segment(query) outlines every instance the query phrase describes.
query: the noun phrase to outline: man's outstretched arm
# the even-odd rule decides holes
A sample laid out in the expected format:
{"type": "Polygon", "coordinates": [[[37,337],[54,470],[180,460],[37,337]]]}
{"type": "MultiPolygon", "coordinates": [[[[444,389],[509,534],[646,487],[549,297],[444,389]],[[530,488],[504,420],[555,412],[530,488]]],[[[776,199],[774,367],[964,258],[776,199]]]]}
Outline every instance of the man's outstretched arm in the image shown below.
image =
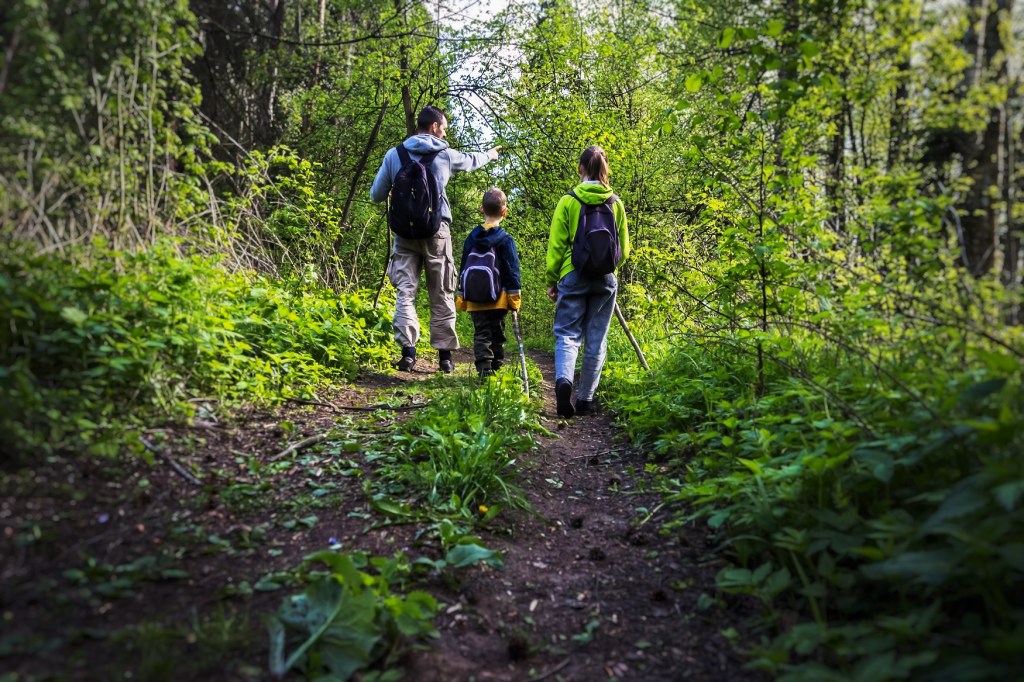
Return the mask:
{"type": "Polygon", "coordinates": [[[487,164],[488,162],[497,160],[501,147],[496,146],[485,152],[475,152],[465,153],[449,148],[447,152],[450,164],[450,171],[473,171],[487,164]]]}

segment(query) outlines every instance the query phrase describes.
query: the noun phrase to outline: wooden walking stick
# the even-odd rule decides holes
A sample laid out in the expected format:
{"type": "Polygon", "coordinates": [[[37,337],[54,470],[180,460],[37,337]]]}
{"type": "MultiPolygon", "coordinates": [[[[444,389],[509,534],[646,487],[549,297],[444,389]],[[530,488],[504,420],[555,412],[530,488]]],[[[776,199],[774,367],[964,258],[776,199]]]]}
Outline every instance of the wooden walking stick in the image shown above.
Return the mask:
{"type": "Polygon", "coordinates": [[[637,354],[641,365],[647,371],[651,370],[640,347],[630,330],[624,317],[616,301],[614,305],[614,312],[626,335],[637,354]]]}
{"type": "Polygon", "coordinates": [[[525,351],[519,325],[517,310],[512,310],[512,320],[514,333],[518,344],[520,361],[520,365],[522,373],[522,379],[525,393],[529,398],[529,387],[525,351]]]}

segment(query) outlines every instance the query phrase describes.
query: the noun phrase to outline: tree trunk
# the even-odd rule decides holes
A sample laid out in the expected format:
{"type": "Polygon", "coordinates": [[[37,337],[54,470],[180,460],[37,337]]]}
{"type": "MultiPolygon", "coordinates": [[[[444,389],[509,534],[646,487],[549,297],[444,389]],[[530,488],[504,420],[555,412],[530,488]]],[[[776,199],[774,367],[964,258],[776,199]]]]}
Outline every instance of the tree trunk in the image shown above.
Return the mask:
{"type": "MultiPolygon", "coordinates": [[[[270,14],[270,31],[271,41],[270,46],[271,50],[277,50],[284,27],[286,0],[269,0],[268,7],[270,14]]],[[[266,105],[266,114],[269,122],[273,124],[275,117],[275,105],[279,70],[276,61],[271,73],[269,93],[266,105]]]]}
{"type": "Polygon", "coordinates": [[[1021,323],[1021,281],[1020,277],[1021,231],[1014,217],[1018,177],[1016,171],[1018,139],[1014,132],[1018,129],[1019,117],[1019,82],[1013,82],[1006,106],[1007,134],[1005,138],[1006,172],[1003,197],[1005,205],[1006,224],[1004,244],[1002,273],[1003,281],[1009,292],[1009,301],[1007,309],[1006,320],[1008,324],[1015,325],[1021,323]]]}
{"type": "Polygon", "coordinates": [[[850,102],[845,90],[847,73],[841,75],[844,91],[839,112],[831,118],[832,125],[836,127],[831,133],[826,159],[827,164],[825,189],[828,206],[834,212],[833,227],[837,232],[842,233],[846,231],[846,213],[845,202],[842,190],[845,179],[845,159],[846,123],[850,102]]]}
{"type": "Polygon", "coordinates": [[[898,80],[892,96],[892,110],[890,114],[888,147],[886,167],[888,171],[894,170],[904,157],[907,126],[907,108],[906,104],[908,93],[907,78],[911,71],[911,65],[909,59],[901,62],[898,66],[898,80]]]}
{"type": "MultiPolygon", "coordinates": [[[[407,137],[416,134],[416,116],[413,105],[409,84],[410,80],[408,48],[408,37],[401,37],[399,49],[400,53],[401,95],[405,117],[407,137]]],[[[404,31],[408,30],[407,14],[401,0],[394,0],[395,11],[402,14],[401,24],[404,31]]]]}
{"type": "MultiPolygon", "coordinates": [[[[1007,177],[1005,151],[1006,122],[1005,107],[1000,105],[990,108],[987,124],[976,141],[975,152],[965,159],[965,173],[973,181],[964,198],[962,222],[964,236],[963,259],[968,272],[975,277],[983,276],[994,268],[999,247],[998,240],[1001,196],[1007,177]]],[[[1000,27],[1001,21],[1010,21],[1013,0],[996,0],[993,12],[979,0],[970,0],[973,21],[965,39],[965,46],[975,57],[965,76],[965,86],[977,86],[991,66],[998,66],[992,77],[1005,88],[1007,79],[1007,62],[1000,27]],[[983,24],[983,31],[974,31],[975,24],[983,24]]]]}

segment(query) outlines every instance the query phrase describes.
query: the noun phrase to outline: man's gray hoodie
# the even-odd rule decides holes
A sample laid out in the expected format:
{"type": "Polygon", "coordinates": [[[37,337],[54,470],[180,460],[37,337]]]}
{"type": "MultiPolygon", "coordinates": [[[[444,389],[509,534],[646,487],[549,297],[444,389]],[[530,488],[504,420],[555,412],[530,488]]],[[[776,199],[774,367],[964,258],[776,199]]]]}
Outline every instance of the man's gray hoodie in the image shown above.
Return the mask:
{"type": "MultiPolygon", "coordinates": [[[[439,209],[442,222],[452,223],[452,214],[445,188],[453,171],[472,171],[488,163],[489,157],[487,152],[464,153],[450,148],[445,140],[429,134],[418,134],[406,139],[403,144],[416,161],[425,154],[440,150],[435,158],[431,168],[435,178],[441,186],[441,192],[439,209]]],[[[370,191],[371,199],[375,202],[383,202],[388,198],[394,179],[401,167],[401,163],[396,149],[392,148],[386,152],[382,165],[375,178],[370,191]]]]}

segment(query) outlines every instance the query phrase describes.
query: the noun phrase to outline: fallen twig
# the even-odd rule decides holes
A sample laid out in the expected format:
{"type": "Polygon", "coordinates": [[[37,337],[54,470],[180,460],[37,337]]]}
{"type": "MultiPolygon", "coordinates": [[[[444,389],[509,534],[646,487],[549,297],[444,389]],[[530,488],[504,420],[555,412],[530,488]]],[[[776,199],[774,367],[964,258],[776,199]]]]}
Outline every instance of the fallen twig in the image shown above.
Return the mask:
{"type": "Polygon", "coordinates": [[[532,678],[532,682],[537,682],[546,678],[550,677],[565,668],[569,664],[571,659],[566,658],[564,661],[545,673],[537,677],[532,678]]]}
{"type": "Polygon", "coordinates": [[[570,461],[579,459],[600,458],[600,457],[613,454],[611,450],[606,450],[595,453],[590,453],[582,455],[570,457],[570,461]]]}
{"type": "Polygon", "coordinates": [[[333,428],[324,432],[304,439],[289,446],[279,453],[271,457],[269,461],[276,461],[285,457],[304,448],[328,439],[331,435],[334,429],[333,428]]]}
{"type": "Polygon", "coordinates": [[[163,451],[156,447],[140,435],[139,440],[145,448],[167,463],[173,470],[186,480],[195,485],[202,486],[202,481],[186,469],[175,460],[163,451]]]}
{"type": "Polygon", "coordinates": [[[285,401],[308,405],[326,407],[338,411],[363,411],[370,412],[380,410],[387,410],[399,412],[421,409],[429,405],[429,403],[417,404],[401,406],[392,406],[385,404],[379,404],[364,406],[341,406],[323,402],[296,398],[285,398],[285,401]]]}

